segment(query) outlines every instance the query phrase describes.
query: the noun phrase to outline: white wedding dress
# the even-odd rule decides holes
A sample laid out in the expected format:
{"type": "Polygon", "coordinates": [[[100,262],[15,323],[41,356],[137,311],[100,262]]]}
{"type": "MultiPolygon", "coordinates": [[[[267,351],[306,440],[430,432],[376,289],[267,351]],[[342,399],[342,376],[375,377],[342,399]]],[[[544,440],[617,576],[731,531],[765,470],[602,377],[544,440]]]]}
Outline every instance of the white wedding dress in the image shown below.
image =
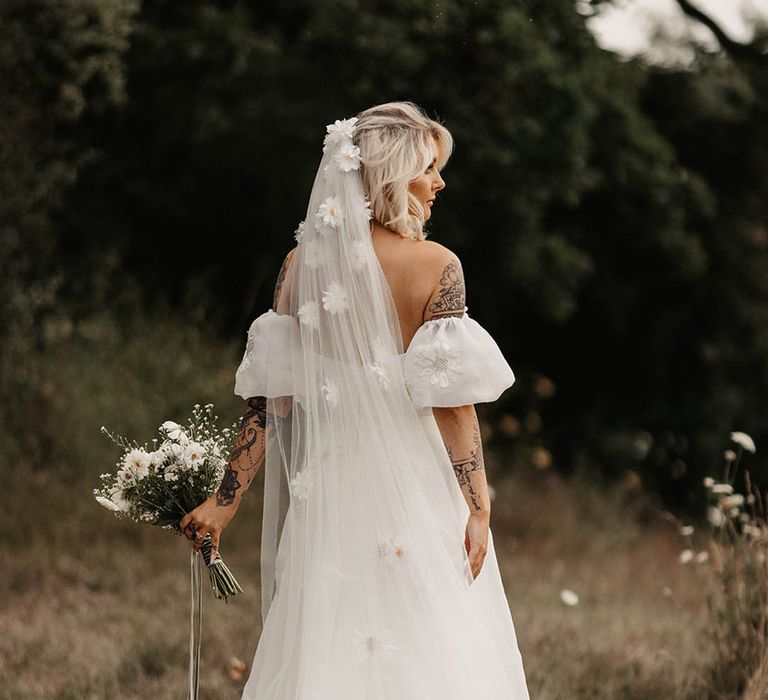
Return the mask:
{"type": "MultiPolygon", "coordinates": [[[[249,700],[525,700],[529,697],[511,613],[502,583],[491,531],[486,556],[478,577],[473,581],[463,539],[469,511],[430,407],[453,406],[493,401],[516,380],[495,341],[466,311],[463,316],[428,320],[418,329],[406,351],[388,359],[383,353],[375,373],[388,397],[403,395],[408,403],[396,404],[396,416],[345,393],[343,406],[333,402],[335,386],[370,380],[372,374],[351,363],[322,358],[324,395],[337,420],[330,435],[319,410],[319,444],[284,486],[290,491],[274,558],[274,592],[265,592],[265,621],[242,698],[249,700]],[[348,434],[338,426],[355,426],[348,434]]],[[[245,398],[257,395],[292,396],[295,427],[312,419],[302,402],[310,370],[297,371],[300,325],[295,316],[269,310],[254,320],[249,330],[246,351],[236,377],[235,393],[245,398]]],[[[261,557],[272,557],[265,543],[261,557]]]]}

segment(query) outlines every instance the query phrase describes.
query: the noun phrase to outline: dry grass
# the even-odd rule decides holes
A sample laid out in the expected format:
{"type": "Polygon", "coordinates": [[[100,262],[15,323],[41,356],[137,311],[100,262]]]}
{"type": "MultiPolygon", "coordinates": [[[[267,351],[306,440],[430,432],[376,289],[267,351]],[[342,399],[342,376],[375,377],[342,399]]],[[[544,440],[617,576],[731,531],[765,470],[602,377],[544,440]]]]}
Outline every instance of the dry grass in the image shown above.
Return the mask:
{"type": "MultiPolygon", "coordinates": [[[[231,394],[233,364],[241,350],[218,346],[169,318],[117,338],[112,329],[95,324],[81,342],[72,339],[26,368],[42,386],[52,387],[42,415],[29,415],[31,429],[42,432],[47,459],[43,465],[0,456],[8,537],[3,539],[0,592],[0,693],[3,698],[145,698],[177,700],[186,694],[189,621],[189,542],[163,531],[118,520],[94,502],[91,493],[100,472],[108,470],[117,456],[98,428],[102,424],[125,435],[149,435],[163,419],[181,419],[194,402],[214,402],[225,425],[236,417],[242,403],[231,394]]],[[[491,523],[533,700],[679,700],[709,698],[701,683],[707,664],[705,597],[698,570],[678,563],[681,544],[676,530],[629,485],[604,492],[578,479],[569,484],[547,470],[522,473],[504,481],[489,468],[489,480],[497,488],[491,523]],[[564,587],[579,593],[577,606],[565,606],[558,595],[564,587]]],[[[250,664],[260,632],[258,565],[261,483],[258,479],[223,538],[222,554],[247,593],[226,605],[209,597],[205,600],[200,698],[238,698],[249,669],[239,676],[229,663],[233,657],[250,664]]]]}

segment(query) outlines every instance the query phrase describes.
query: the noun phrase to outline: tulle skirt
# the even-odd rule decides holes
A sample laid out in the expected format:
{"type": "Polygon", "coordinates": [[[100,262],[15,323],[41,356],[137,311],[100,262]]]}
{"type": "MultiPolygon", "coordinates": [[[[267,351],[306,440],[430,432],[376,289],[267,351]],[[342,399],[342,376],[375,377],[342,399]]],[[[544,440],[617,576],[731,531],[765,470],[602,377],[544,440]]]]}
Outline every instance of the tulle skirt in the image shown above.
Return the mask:
{"type": "Polygon", "coordinates": [[[492,532],[482,570],[473,581],[464,545],[464,529],[469,512],[430,408],[419,413],[421,439],[429,443],[429,458],[407,471],[393,484],[391,476],[377,484],[375,474],[388,472],[364,467],[376,461],[376,447],[361,437],[356,445],[327,445],[327,465],[323,477],[305,485],[306,497],[319,488],[325,497],[291,500],[277,553],[277,589],[262,631],[242,698],[249,700],[454,700],[529,700],[528,692],[513,621],[498,568],[492,532]],[[348,463],[354,453],[357,464],[348,463]]]}

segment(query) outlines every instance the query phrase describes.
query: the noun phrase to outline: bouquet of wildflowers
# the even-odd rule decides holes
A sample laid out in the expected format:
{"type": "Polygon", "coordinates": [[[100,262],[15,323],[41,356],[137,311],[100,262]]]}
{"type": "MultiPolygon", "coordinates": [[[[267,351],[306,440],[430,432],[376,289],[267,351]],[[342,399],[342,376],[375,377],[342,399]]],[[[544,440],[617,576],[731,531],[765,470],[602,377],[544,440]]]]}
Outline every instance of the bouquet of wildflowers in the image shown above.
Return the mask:
{"type": "MultiPolygon", "coordinates": [[[[191,418],[185,426],[167,420],[159,428],[161,439],[152,439],[152,449],[113,434],[102,425],[101,431],[124,450],[115,474],[101,474],[102,487],[93,490],[97,502],[120,517],[173,530],[177,535],[183,535],[179,527],[180,519],[208,498],[218,489],[227,466],[227,456],[231,453],[237,424],[219,431],[215,424],[217,416],[213,415],[213,404],[207,404],[202,409],[195,403],[191,418]]],[[[219,555],[211,561],[212,542],[209,533],[200,547],[209,574],[214,596],[226,599],[243,591],[219,555]]]]}

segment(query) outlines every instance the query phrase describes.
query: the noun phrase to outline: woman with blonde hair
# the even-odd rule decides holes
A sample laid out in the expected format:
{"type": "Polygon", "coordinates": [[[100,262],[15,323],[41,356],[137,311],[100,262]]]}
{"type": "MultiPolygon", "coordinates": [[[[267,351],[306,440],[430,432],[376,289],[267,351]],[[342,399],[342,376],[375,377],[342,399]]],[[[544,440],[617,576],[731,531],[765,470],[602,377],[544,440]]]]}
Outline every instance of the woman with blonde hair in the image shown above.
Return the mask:
{"type": "Polygon", "coordinates": [[[468,313],[461,261],[449,248],[427,239],[425,224],[445,183],[441,174],[454,146],[450,131],[411,102],[389,102],[328,125],[306,216],[295,232],[297,245],[287,254],[277,278],[273,307],[252,321],[234,392],[248,401],[230,463],[218,492],[179,522],[196,547],[210,533],[215,549],[258,470],[265,466],[261,551],[262,629],[243,699],[458,700],[527,700],[528,692],[514,627],[500,575],[490,527],[490,503],[475,403],[495,401],[516,379],[495,341],[468,313]]]}

